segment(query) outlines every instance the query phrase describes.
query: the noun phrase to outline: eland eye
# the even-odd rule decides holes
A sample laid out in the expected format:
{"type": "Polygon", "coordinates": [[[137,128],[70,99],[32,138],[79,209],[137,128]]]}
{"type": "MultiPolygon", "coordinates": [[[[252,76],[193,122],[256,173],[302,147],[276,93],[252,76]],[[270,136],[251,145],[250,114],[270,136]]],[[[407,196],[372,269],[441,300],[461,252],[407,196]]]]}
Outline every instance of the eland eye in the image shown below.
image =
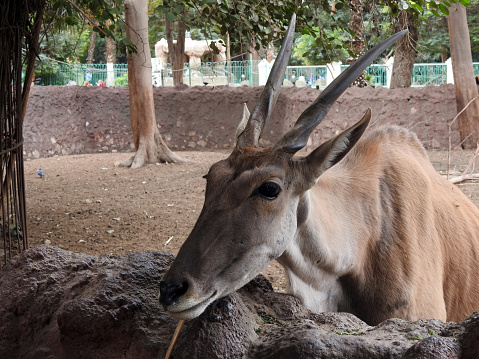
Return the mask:
{"type": "Polygon", "coordinates": [[[265,182],[258,187],[256,193],[260,196],[265,198],[269,200],[274,200],[272,199],[278,198],[277,197],[281,191],[281,188],[277,183],[273,182],[265,182]]]}

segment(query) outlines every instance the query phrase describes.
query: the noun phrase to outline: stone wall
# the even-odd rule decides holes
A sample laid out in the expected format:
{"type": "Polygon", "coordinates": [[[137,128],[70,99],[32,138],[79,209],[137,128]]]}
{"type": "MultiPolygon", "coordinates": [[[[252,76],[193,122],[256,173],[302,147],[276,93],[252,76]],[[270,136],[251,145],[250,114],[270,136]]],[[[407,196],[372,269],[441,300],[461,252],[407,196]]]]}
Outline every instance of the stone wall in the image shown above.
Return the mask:
{"type": "MultiPolygon", "coordinates": [[[[128,88],[110,88],[67,86],[32,87],[24,128],[26,159],[57,155],[117,151],[134,151],[129,118],[128,88]]],[[[373,112],[372,127],[390,123],[402,125],[413,129],[426,146],[444,149],[448,147],[448,124],[456,114],[455,98],[453,84],[421,88],[399,89],[392,90],[383,88],[350,88],[337,101],[324,121],[312,135],[309,144],[316,145],[360,119],[367,108],[371,107],[373,112]]],[[[177,88],[154,88],[156,115],[159,129],[167,144],[174,150],[197,150],[230,148],[234,142],[233,135],[242,115],[243,103],[247,103],[251,111],[261,93],[262,87],[184,87],[177,88]]],[[[266,144],[277,141],[294,122],[305,108],[314,101],[319,92],[315,89],[308,88],[284,87],[263,136],[266,144]]],[[[460,143],[456,124],[452,132],[453,145],[460,143]]]]}

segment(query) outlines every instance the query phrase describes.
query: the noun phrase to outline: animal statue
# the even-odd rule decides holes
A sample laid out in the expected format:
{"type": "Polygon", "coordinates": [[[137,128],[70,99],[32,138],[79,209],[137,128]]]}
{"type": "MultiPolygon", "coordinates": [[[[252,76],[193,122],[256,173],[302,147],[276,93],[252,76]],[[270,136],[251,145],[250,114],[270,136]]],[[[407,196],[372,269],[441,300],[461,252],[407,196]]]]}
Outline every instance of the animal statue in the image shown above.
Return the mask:
{"type": "Polygon", "coordinates": [[[171,316],[181,319],[191,319],[198,316],[215,300],[236,291],[260,273],[274,258],[284,267],[289,285],[289,292],[314,312],[339,311],[352,313],[372,326],[393,317],[411,320],[422,318],[436,318],[445,321],[460,321],[479,308],[479,209],[457,188],[434,170],[423,147],[413,133],[401,127],[388,127],[372,130],[363,136],[371,117],[371,110],[367,111],[360,121],[303,157],[295,154],[307,144],[309,136],[341,94],[383,50],[406,32],[399,32],[372,49],[336,78],[301,115],[292,129],[270,148],[259,148],[259,137],[277,99],[293,40],[295,21],[294,16],[264,90],[245,127],[238,135],[235,148],[228,158],[213,165],[208,171],[204,206],[195,226],[160,284],[160,302],[171,316]]]}

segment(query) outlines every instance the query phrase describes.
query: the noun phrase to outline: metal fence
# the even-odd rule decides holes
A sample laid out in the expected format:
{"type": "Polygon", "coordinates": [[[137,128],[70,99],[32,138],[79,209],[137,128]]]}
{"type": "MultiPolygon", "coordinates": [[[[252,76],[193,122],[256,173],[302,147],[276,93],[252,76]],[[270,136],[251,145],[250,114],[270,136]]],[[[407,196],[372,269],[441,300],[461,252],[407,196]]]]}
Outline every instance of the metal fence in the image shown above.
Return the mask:
{"type": "Polygon", "coordinates": [[[288,66],[284,78],[290,80],[293,84],[299,79],[304,79],[305,84],[308,86],[318,86],[323,87],[326,85],[327,65],[318,65],[316,66],[288,66]],[[315,85],[320,83],[322,85],[315,85]]]}
{"type": "Polygon", "coordinates": [[[413,68],[413,73],[411,83],[411,87],[421,87],[432,84],[434,85],[438,85],[447,83],[447,65],[444,63],[424,63],[422,64],[415,64],[413,68]]]}
{"type": "MultiPolygon", "coordinates": [[[[209,85],[237,85],[241,83],[256,86],[260,84],[261,61],[256,60],[250,61],[213,62],[202,63],[196,66],[185,63],[183,70],[183,82],[190,86],[209,85]]],[[[154,86],[173,86],[173,71],[169,63],[163,63],[158,59],[152,58],[153,82],[154,86]]],[[[264,71],[264,76],[267,76],[268,72],[264,71]]]]}
{"type": "Polygon", "coordinates": [[[83,85],[87,78],[87,71],[90,71],[92,76],[89,82],[93,85],[98,84],[99,80],[104,81],[108,78],[116,86],[128,86],[128,80],[127,76],[128,72],[128,68],[127,64],[113,64],[111,71],[108,71],[107,64],[70,64],[60,63],[46,59],[42,59],[43,62],[48,61],[48,66],[41,66],[39,71],[37,67],[35,79],[35,83],[41,85],[83,85]]]}
{"type": "MultiPolygon", "coordinates": [[[[197,67],[186,63],[183,69],[183,82],[190,86],[213,85],[236,85],[245,84],[253,86],[264,85],[268,72],[265,61],[254,60],[246,61],[216,62],[201,63],[197,67]]],[[[104,81],[108,79],[107,85],[122,86],[128,86],[127,72],[128,74],[127,64],[114,64],[108,69],[106,64],[71,64],[59,63],[45,59],[41,60],[53,62],[45,67],[49,71],[36,73],[36,83],[40,85],[65,85],[72,84],[83,85],[88,70],[92,74],[91,85],[97,85],[99,80],[104,81]]],[[[414,65],[411,81],[411,87],[421,87],[431,84],[438,85],[447,83],[447,65],[443,63],[421,63],[414,65]]],[[[317,66],[288,66],[284,78],[294,83],[301,77],[307,85],[314,86],[321,80],[321,89],[326,85],[326,75],[328,70],[326,64],[317,66]]],[[[152,82],[154,86],[173,86],[173,72],[169,63],[161,63],[159,59],[152,58],[153,77],[152,82]]],[[[366,69],[367,79],[373,85],[387,86],[388,70],[387,65],[379,64],[373,64],[366,69]]],[[[475,76],[479,76],[479,63],[473,63],[475,76]]],[[[349,65],[341,65],[342,71],[349,65]]]]}

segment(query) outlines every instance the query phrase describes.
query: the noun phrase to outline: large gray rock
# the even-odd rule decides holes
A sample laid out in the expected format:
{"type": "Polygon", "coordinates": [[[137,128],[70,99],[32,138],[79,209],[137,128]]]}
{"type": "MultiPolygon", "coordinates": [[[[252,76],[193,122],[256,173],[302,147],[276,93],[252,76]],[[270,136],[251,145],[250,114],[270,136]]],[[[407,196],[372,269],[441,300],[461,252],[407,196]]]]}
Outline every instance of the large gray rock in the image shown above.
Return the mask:
{"type": "Polygon", "coordinates": [[[107,256],[97,257],[65,251],[55,247],[42,245],[28,250],[14,260],[0,272],[0,358],[156,358],[158,351],[167,346],[176,323],[160,309],[157,299],[160,279],[174,257],[165,253],[144,252],[126,255],[121,257],[107,256]]]}
{"type": "MultiPolygon", "coordinates": [[[[160,358],[164,356],[176,324],[159,306],[157,297],[160,279],[174,257],[168,253],[146,252],[117,256],[96,257],[69,252],[50,246],[40,246],[30,249],[16,258],[0,272],[0,358],[160,358]]],[[[213,303],[200,317],[185,324],[174,352],[174,358],[425,358],[479,358],[479,311],[462,323],[446,323],[436,320],[422,320],[411,322],[392,318],[375,327],[370,327],[353,315],[345,313],[328,313],[316,314],[308,311],[292,296],[273,292],[270,284],[263,276],[259,276],[237,292],[213,303]]]]}

